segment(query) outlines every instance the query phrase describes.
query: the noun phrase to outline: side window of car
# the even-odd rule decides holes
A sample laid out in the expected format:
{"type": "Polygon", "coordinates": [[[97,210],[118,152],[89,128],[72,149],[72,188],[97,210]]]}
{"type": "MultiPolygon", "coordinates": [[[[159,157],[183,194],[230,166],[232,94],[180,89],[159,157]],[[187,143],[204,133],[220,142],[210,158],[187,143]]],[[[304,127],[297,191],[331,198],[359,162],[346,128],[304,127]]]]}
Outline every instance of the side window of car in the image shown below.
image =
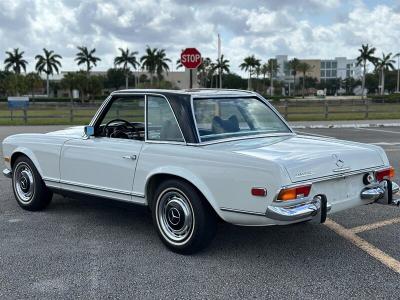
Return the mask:
{"type": "Polygon", "coordinates": [[[184,140],[183,136],[173,112],[169,104],[165,98],[156,96],[148,96],[147,105],[147,140],[164,141],[168,141],[183,142],[184,140]]]}

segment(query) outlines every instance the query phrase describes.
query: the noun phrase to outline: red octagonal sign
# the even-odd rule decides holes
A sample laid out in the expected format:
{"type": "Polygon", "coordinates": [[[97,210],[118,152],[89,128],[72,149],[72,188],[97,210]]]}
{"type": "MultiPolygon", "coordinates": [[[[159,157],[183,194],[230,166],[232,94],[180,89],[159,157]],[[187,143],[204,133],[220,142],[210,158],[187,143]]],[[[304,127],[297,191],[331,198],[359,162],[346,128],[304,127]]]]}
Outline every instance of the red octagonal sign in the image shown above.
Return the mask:
{"type": "Polygon", "coordinates": [[[202,61],[200,52],[195,48],[186,48],[181,54],[181,61],[182,65],[189,69],[195,69],[200,66],[200,65],[202,61]]]}

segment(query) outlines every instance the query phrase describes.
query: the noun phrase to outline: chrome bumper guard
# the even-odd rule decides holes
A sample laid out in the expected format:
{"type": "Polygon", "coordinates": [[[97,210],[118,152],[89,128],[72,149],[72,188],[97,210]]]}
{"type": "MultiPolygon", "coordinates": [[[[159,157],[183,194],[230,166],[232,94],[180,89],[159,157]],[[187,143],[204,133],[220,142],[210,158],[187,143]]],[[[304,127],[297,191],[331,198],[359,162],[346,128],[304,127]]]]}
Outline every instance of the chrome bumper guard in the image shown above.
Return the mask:
{"type": "Polygon", "coordinates": [[[266,214],[268,218],[281,221],[290,221],[290,222],[307,220],[311,219],[315,221],[320,223],[324,223],[326,219],[327,213],[330,211],[331,207],[327,201],[327,198],[323,195],[318,195],[312,199],[300,204],[285,207],[269,205],[267,209],[266,214]]]}
{"type": "Polygon", "coordinates": [[[387,204],[391,205],[400,206],[400,198],[395,198],[399,192],[400,188],[398,184],[389,180],[385,180],[380,183],[376,183],[366,187],[362,190],[361,195],[361,199],[365,200],[369,200],[381,204],[387,204]]]}
{"type": "Polygon", "coordinates": [[[3,171],[3,175],[8,178],[12,178],[12,172],[8,169],[4,169],[3,171]]]}

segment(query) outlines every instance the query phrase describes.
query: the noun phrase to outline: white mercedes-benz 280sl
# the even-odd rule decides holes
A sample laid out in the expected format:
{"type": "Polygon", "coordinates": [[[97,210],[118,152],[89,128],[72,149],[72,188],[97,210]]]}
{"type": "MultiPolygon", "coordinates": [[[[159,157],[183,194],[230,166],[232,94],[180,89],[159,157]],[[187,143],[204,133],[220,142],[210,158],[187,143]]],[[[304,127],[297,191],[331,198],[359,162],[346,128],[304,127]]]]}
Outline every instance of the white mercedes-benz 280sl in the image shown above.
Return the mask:
{"type": "Polygon", "coordinates": [[[319,137],[297,135],[271,105],[258,94],[246,91],[193,89],[185,91],[145,90],[125,90],[114,92],[104,102],[88,126],[71,128],[45,134],[22,134],[10,136],[3,141],[3,151],[6,167],[4,175],[11,178],[16,201],[23,208],[31,211],[44,209],[50,203],[53,193],[72,195],[87,195],[131,202],[149,206],[156,229],[162,241],[172,250],[181,253],[192,253],[206,247],[212,239],[219,219],[238,225],[282,225],[313,220],[323,223],[327,214],[374,202],[399,205],[399,200],[395,199],[400,186],[393,182],[394,172],[384,151],[378,146],[319,137]]]}

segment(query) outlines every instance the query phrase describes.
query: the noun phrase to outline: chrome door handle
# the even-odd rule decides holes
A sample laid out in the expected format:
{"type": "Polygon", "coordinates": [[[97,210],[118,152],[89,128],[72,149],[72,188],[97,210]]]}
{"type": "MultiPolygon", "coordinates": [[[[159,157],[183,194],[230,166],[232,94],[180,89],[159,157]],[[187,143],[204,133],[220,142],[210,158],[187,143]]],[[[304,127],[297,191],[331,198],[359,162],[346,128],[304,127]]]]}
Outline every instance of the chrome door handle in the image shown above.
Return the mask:
{"type": "Polygon", "coordinates": [[[136,160],[137,158],[137,156],[135,155],[129,155],[131,156],[128,155],[126,156],[121,157],[124,159],[136,160]]]}

